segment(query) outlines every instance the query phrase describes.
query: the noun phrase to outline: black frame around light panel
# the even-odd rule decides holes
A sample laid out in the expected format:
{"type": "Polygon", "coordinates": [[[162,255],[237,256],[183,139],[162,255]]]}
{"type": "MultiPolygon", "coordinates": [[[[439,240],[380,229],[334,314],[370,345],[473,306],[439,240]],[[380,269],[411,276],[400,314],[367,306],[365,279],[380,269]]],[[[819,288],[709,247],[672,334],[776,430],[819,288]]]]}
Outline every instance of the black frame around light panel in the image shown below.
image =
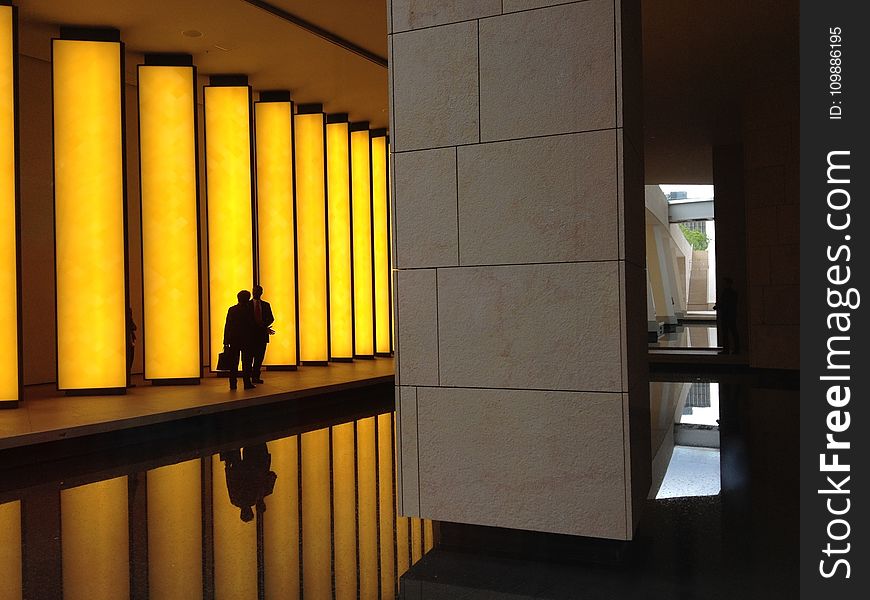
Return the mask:
{"type": "Polygon", "coordinates": [[[377,310],[376,293],[377,285],[375,279],[375,253],[374,249],[376,232],[374,226],[374,178],[373,167],[370,159],[370,173],[372,181],[371,189],[372,241],[373,301],[373,311],[374,315],[373,328],[374,345],[373,350],[376,357],[392,357],[393,346],[392,333],[392,302],[390,284],[391,279],[390,264],[390,220],[389,216],[390,204],[389,155],[389,137],[386,128],[370,130],[370,154],[373,138],[381,137],[385,138],[384,153],[385,169],[384,173],[385,179],[385,198],[386,204],[385,211],[386,227],[387,281],[388,323],[388,345],[391,351],[385,352],[378,352],[377,320],[377,310]]]}
{"type": "MultiPolygon", "coordinates": [[[[372,177],[371,156],[371,135],[368,121],[351,122],[349,129],[349,134],[355,132],[364,131],[369,132],[367,145],[369,172],[369,216],[370,232],[372,232],[372,217],[371,213],[372,199],[372,190],[371,181],[372,177]]],[[[356,353],[356,345],[354,348],[354,358],[366,360],[371,360],[375,358],[375,323],[374,319],[375,315],[374,269],[374,257],[373,236],[370,243],[371,261],[371,278],[372,284],[371,288],[372,308],[372,354],[360,355],[356,353]]],[[[353,196],[351,193],[351,210],[353,215],[353,196]]],[[[352,170],[352,151],[351,153],[351,172],[352,170]]],[[[355,325],[355,315],[354,313],[354,327],[355,325]]]]}
{"type": "MultiPolygon", "coordinates": [[[[326,259],[325,263],[326,273],[326,308],[327,330],[327,360],[321,361],[303,361],[299,355],[300,364],[304,366],[328,366],[331,353],[331,337],[329,333],[331,329],[329,305],[330,290],[328,269],[329,263],[329,235],[328,212],[328,161],[326,142],[326,117],[321,103],[308,103],[296,105],[296,115],[320,114],[322,118],[323,160],[324,202],[324,222],[326,259]]],[[[295,182],[296,161],[295,142],[295,126],[294,128],[294,184],[295,182]]],[[[297,282],[298,280],[299,252],[296,256],[296,262],[297,282]]]]}
{"type": "Polygon", "coordinates": [[[14,217],[16,288],[17,367],[17,396],[15,400],[0,400],[0,409],[9,408],[17,408],[23,399],[23,326],[22,303],[21,230],[20,160],[20,127],[19,94],[19,45],[18,22],[18,7],[13,4],[11,0],[0,0],[0,6],[9,6],[11,10],[13,88],[13,124],[14,196],[14,217]]]}
{"type": "MultiPolygon", "coordinates": [[[[333,357],[330,344],[330,362],[352,362],[355,357],[354,351],[356,347],[355,306],[354,297],[354,267],[353,236],[352,192],[353,186],[352,161],[351,134],[351,125],[347,113],[335,113],[326,116],[326,125],[337,123],[347,123],[348,173],[348,200],[349,222],[350,266],[350,280],[351,340],[351,355],[347,357],[333,357]]],[[[327,145],[327,159],[328,157],[328,143],[327,145]]]]}
{"type": "MultiPolygon", "coordinates": [[[[201,217],[199,207],[199,200],[201,191],[199,161],[200,152],[199,141],[197,101],[197,71],[192,55],[186,54],[153,53],[144,55],[144,65],[137,65],[137,122],[141,130],[141,112],[139,108],[139,72],[142,66],[190,67],[192,71],[193,129],[194,141],[196,225],[197,253],[197,301],[199,318],[198,327],[198,359],[199,377],[179,378],[148,379],[144,361],[147,352],[144,335],[142,334],[143,378],[156,386],[165,385],[198,385],[201,380],[203,359],[202,346],[202,319],[203,315],[202,296],[202,252],[201,217]]],[[[144,257],[144,245],[142,209],[141,148],[141,135],[138,136],[139,152],[138,156],[140,175],[139,179],[140,209],[140,245],[143,251],[140,255],[144,257]]],[[[143,330],[147,327],[144,310],[144,300],[145,292],[143,279],[142,291],[143,321],[143,330]]]]}
{"type": "MultiPolygon", "coordinates": [[[[297,371],[300,360],[299,329],[299,313],[298,270],[296,265],[298,250],[296,215],[296,193],[295,150],[295,103],[289,90],[265,90],[259,92],[258,99],[254,104],[254,125],[252,130],[253,146],[256,151],[256,103],[285,102],[290,103],[291,166],[293,223],[292,227],[293,237],[294,289],[293,296],[294,302],[295,334],[294,339],[295,347],[296,363],[285,365],[264,365],[263,368],[267,371],[297,371]]],[[[256,276],[255,280],[259,285],[259,247],[257,253],[257,267],[255,271],[256,276]]],[[[259,246],[258,217],[254,223],[257,232],[256,241],[259,246]]],[[[256,164],[253,168],[256,182],[256,164]]],[[[259,216],[257,211],[255,217],[259,216]]]]}
{"type": "MultiPolygon", "coordinates": [[[[208,85],[203,86],[203,117],[205,118],[206,107],[205,102],[205,88],[212,87],[246,87],[248,94],[248,109],[249,117],[248,122],[249,134],[251,207],[252,234],[252,272],[254,281],[258,280],[256,223],[257,219],[256,204],[256,169],[253,132],[254,127],[253,112],[252,88],[249,84],[247,75],[241,74],[227,74],[223,75],[210,75],[208,85]]],[[[208,227],[208,212],[209,208],[207,180],[208,176],[207,165],[207,129],[203,121],[203,167],[206,179],[206,184],[203,196],[205,208],[205,226],[208,227]]],[[[211,365],[211,314],[213,310],[210,293],[210,284],[206,288],[209,307],[208,332],[209,364],[209,371],[215,373],[217,377],[229,377],[229,372],[214,371],[215,365],[211,365]]],[[[206,243],[205,249],[210,273],[211,265],[209,253],[209,245],[206,243]]]]}
{"type": "MultiPolygon", "coordinates": [[[[126,97],[125,44],[121,40],[120,29],[108,27],[95,27],[61,26],[60,37],[51,39],[51,55],[52,73],[51,77],[52,131],[52,173],[54,174],[56,159],[55,153],[54,118],[54,40],[69,40],[117,43],[119,47],[120,61],[120,70],[119,74],[120,86],[121,148],[122,172],[122,196],[124,259],[125,306],[130,307],[129,282],[128,198],[127,191],[126,113],[126,97]]],[[[54,274],[55,278],[55,343],[56,351],[55,380],[57,388],[68,396],[99,395],[125,395],[127,387],[101,388],[86,388],[64,389],[60,388],[58,368],[57,337],[58,324],[57,295],[57,208],[56,187],[53,185],[53,208],[52,215],[55,256],[54,274]]],[[[123,343],[126,347],[126,338],[123,343]]]]}

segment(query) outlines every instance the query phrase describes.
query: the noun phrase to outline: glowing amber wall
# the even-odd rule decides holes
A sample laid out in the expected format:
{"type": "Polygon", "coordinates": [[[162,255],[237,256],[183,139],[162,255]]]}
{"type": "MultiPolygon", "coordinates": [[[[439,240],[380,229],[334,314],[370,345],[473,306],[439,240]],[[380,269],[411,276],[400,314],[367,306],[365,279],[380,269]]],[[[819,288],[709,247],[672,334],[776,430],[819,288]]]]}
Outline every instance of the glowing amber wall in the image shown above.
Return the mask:
{"type": "Polygon", "coordinates": [[[375,353],[388,355],[391,350],[390,336],[391,332],[389,242],[388,219],[387,149],[385,136],[375,136],[371,140],[372,206],[373,255],[375,323],[375,353]]]}
{"type": "Polygon", "coordinates": [[[123,46],[120,42],[56,40],[52,44],[52,73],[54,160],[58,388],[65,390],[100,388],[124,388],[126,384],[126,295],[124,213],[124,181],[121,78],[123,46]]]}
{"type": "Polygon", "coordinates": [[[65,600],[112,600],[125,596],[129,589],[130,557],[128,514],[128,482],[125,476],[61,491],[61,537],[63,596],[65,600]]]}
{"type": "Polygon", "coordinates": [[[205,86],[204,91],[208,232],[210,363],[213,368],[217,363],[217,357],[223,346],[223,329],[228,308],[237,303],[236,294],[243,289],[250,289],[253,283],[252,194],[250,119],[250,89],[246,86],[205,86]]]}
{"type": "Polygon", "coordinates": [[[196,134],[194,86],[195,71],[192,66],[142,66],[138,70],[140,164],[145,374],[146,379],[174,379],[199,378],[201,373],[200,341],[199,264],[196,134]]]}
{"type": "Polygon", "coordinates": [[[296,139],[295,155],[296,159],[298,253],[297,261],[298,279],[300,358],[302,362],[326,362],[329,357],[327,255],[324,115],[320,113],[295,115],[296,139]]]}
{"type": "Polygon", "coordinates": [[[148,591],[150,600],[170,600],[181,598],[194,600],[202,597],[202,516],[201,461],[196,459],[147,471],[148,591]]]}
{"type": "Polygon", "coordinates": [[[331,358],[348,359],[354,357],[353,334],[352,269],[350,183],[350,157],[349,124],[345,122],[327,123],[328,223],[329,255],[329,296],[330,348],[331,358]]]}
{"type": "Polygon", "coordinates": [[[19,376],[18,310],[16,192],[15,106],[16,102],[14,40],[16,23],[13,6],[0,6],[0,406],[5,401],[18,401],[20,385],[19,376]]]}
{"type": "Polygon", "coordinates": [[[294,219],[293,190],[293,161],[292,102],[256,102],[255,107],[256,138],[257,208],[259,272],[259,282],[264,288],[264,296],[270,302],[276,321],[273,327],[277,332],[270,340],[263,364],[286,366],[297,365],[297,344],[294,219]]]}
{"type": "Polygon", "coordinates": [[[23,597],[22,566],[21,511],[21,504],[19,500],[0,504],[0,529],[2,542],[0,542],[0,600],[19,600],[23,597]]]}
{"type": "Polygon", "coordinates": [[[351,132],[352,186],[353,255],[355,350],[356,356],[373,356],[374,350],[372,247],[371,188],[369,130],[360,130],[351,132]]]}

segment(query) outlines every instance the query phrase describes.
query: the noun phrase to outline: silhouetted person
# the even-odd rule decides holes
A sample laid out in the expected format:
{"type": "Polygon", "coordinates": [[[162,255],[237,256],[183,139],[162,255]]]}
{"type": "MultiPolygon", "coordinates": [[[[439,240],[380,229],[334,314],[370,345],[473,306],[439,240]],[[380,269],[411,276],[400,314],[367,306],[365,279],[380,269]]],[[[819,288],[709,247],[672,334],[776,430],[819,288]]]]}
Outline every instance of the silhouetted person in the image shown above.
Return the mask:
{"type": "Polygon", "coordinates": [[[126,321],[126,348],[127,370],[127,387],[133,387],[136,385],[131,382],[131,372],[134,359],[137,327],[133,319],[133,315],[132,308],[128,306],[126,321]]]}
{"type": "Polygon", "coordinates": [[[256,329],[256,333],[254,341],[253,352],[252,382],[256,383],[264,383],[260,376],[260,372],[265,354],[271,331],[270,327],[274,320],[270,304],[262,299],[263,288],[258,284],[253,287],[253,297],[252,304],[256,329]]]}
{"type": "Polygon", "coordinates": [[[722,279],[722,286],[717,295],[717,302],[714,308],[717,312],[718,330],[723,354],[738,354],[740,350],[739,336],[737,322],[738,293],[733,287],[733,281],[729,276],[722,279]]]}
{"type": "Polygon", "coordinates": [[[251,389],[255,387],[251,381],[252,353],[255,329],[254,317],[250,299],[250,294],[246,289],[237,293],[238,303],[228,309],[225,325],[223,343],[226,351],[230,353],[232,364],[229,377],[230,390],[237,389],[238,366],[239,358],[241,358],[244,389],[251,389]]]}
{"type": "Polygon", "coordinates": [[[254,506],[259,514],[266,511],[265,497],[273,492],[277,475],[270,470],[271,458],[265,443],[252,446],[234,450],[220,454],[220,459],[225,462],[225,471],[229,498],[231,503],[240,509],[240,517],[243,522],[250,522],[254,517],[254,506]]]}

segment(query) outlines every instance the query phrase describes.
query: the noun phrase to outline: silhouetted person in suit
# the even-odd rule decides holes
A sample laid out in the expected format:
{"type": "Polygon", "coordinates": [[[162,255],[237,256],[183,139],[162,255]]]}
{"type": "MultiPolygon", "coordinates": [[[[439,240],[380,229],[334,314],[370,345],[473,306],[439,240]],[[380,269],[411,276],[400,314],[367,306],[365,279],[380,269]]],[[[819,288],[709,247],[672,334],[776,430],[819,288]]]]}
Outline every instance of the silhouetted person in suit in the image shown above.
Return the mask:
{"type": "Polygon", "coordinates": [[[126,348],[127,368],[127,387],[136,387],[131,381],[131,372],[134,359],[137,327],[133,319],[133,315],[132,308],[128,306],[126,322],[126,336],[127,344],[126,348]]]}
{"type": "Polygon", "coordinates": [[[262,299],[263,288],[258,284],[253,287],[253,297],[252,304],[256,329],[253,351],[253,357],[252,380],[255,383],[264,383],[260,377],[260,373],[270,335],[272,332],[270,325],[275,321],[273,315],[270,304],[262,299]]]}
{"type": "Polygon", "coordinates": [[[714,308],[717,312],[718,328],[723,354],[738,354],[740,350],[739,336],[737,322],[738,293],[733,287],[733,281],[729,276],[722,279],[722,287],[717,295],[717,302],[714,308]]]}
{"type": "Polygon", "coordinates": [[[254,517],[254,506],[260,515],[266,510],[265,497],[273,492],[277,476],[270,468],[271,464],[271,457],[265,444],[259,444],[219,454],[221,459],[225,464],[225,471],[229,498],[231,503],[240,509],[240,517],[243,522],[250,522],[254,517]]]}
{"type": "Polygon", "coordinates": [[[225,323],[223,343],[226,351],[230,353],[232,364],[229,377],[230,390],[237,389],[238,365],[241,356],[244,389],[251,389],[255,387],[251,380],[251,371],[253,360],[252,352],[255,330],[254,316],[250,300],[250,294],[246,289],[237,293],[238,303],[229,308],[225,323]]]}

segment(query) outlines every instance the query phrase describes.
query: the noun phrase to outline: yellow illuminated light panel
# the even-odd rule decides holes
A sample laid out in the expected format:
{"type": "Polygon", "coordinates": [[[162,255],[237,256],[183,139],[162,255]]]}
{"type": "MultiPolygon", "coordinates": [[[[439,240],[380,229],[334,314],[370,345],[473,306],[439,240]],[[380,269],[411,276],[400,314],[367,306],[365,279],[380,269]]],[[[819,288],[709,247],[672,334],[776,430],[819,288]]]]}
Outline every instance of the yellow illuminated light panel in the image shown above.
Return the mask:
{"type": "Polygon", "coordinates": [[[53,92],[55,213],[58,387],[62,389],[124,388],[126,383],[126,296],[124,220],[124,180],[121,87],[122,44],[115,42],[53,40],[53,92]]]}
{"type": "Polygon", "coordinates": [[[298,255],[299,317],[300,356],[302,362],[325,362],[329,359],[328,336],[328,310],[327,255],[324,117],[322,113],[300,114],[295,115],[298,255]]]}
{"type": "Polygon", "coordinates": [[[194,103],[194,69],[190,66],[143,66],[139,66],[140,162],[142,217],[145,379],[199,378],[201,369],[200,344],[199,280],[197,223],[196,138],[194,103]]]}
{"type": "Polygon", "coordinates": [[[351,132],[353,241],[355,356],[372,356],[374,352],[373,308],[371,202],[370,153],[369,130],[351,132]]]}
{"type": "Polygon", "coordinates": [[[257,169],[257,205],[259,260],[259,282],[264,288],[264,295],[269,301],[276,319],[274,327],[277,334],[271,337],[264,364],[285,366],[297,364],[297,342],[294,233],[292,150],[292,102],[257,102],[255,106],[257,169]]]}
{"type": "Polygon", "coordinates": [[[18,295],[16,238],[15,135],[14,22],[13,7],[0,5],[0,402],[18,400],[19,392],[18,320],[17,299],[18,295]]]}
{"type": "Polygon", "coordinates": [[[331,358],[350,359],[354,355],[353,340],[352,265],[351,244],[349,123],[345,122],[327,123],[328,190],[329,288],[331,358]]]}
{"type": "Polygon", "coordinates": [[[373,259],[375,300],[375,353],[380,354],[389,354],[391,350],[390,337],[391,326],[390,321],[390,285],[389,248],[387,180],[387,152],[385,136],[376,136],[371,139],[372,151],[372,222],[374,255],[373,259]]]}
{"type": "Polygon", "coordinates": [[[61,517],[61,543],[63,594],[64,600],[111,600],[129,590],[130,565],[129,561],[128,482],[126,476],[63,490],[60,493],[61,517]]]}
{"type": "Polygon", "coordinates": [[[245,86],[206,86],[204,90],[208,219],[208,245],[210,321],[210,363],[214,369],[218,355],[222,351],[223,329],[228,308],[237,303],[236,294],[243,289],[250,289],[253,283],[253,259],[251,185],[251,159],[249,105],[249,88],[245,86]]]}
{"type": "Polygon", "coordinates": [[[149,598],[155,600],[184,598],[194,600],[202,597],[202,560],[201,461],[196,459],[147,471],[147,526],[149,598]]]}

